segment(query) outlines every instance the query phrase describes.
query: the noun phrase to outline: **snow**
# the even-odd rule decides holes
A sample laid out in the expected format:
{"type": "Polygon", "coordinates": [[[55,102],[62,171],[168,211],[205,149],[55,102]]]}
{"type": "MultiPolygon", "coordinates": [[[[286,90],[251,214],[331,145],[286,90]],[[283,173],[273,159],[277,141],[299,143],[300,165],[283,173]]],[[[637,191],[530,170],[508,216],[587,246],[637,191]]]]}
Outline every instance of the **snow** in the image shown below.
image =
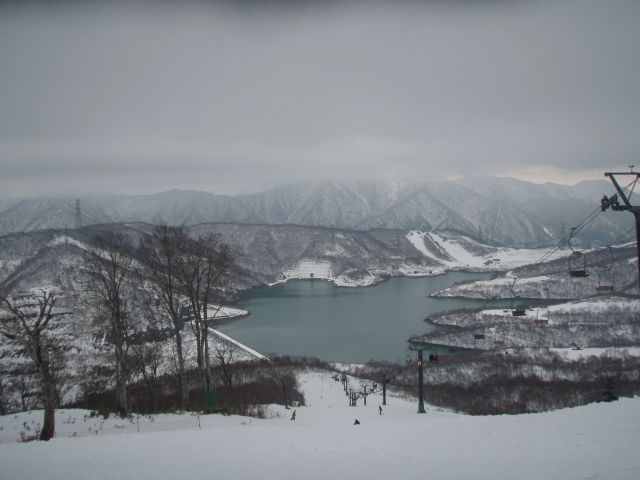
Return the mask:
{"type": "Polygon", "coordinates": [[[590,357],[598,357],[605,356],[615,358],[629,356],[636,357],[640,356],[640,347],[604,348],[589,347],[589,348],[576,349],[562,348],[550,348],[550,350],[560,354],[568,360],[577,361],[590,357]]]}
{"type": "MultiPolygon", "coordinates": [[[[479,243],[465,235],[430,232],[410,231],[405,238],[424,256],[436,261],[448,268],[470,268],[489,271],[495,271],[511,269],[534,263],[549,253],[547,249],[494,248],[479,243]],[[446,260],[430,251],[425,244],[425,237],[437,246],[441,254],[448,256],[451,260],[446,260]],[[489,249],[493,251],[479,255],[468,250],[464,245],[475,246],[479,251],[489,249]]],[[[548,257],[548,261],[567,256],[569,252],[560,250],[548,257]]]]}
{"type": "Polygon", "coordinates": [[[82,250],[89,251],[89,247],[85,244],[67,235],[63,235],[53,238],[48,244],[48,246],[55,246],[59,245],[70,244],[74,245],[82,250]]]}
{"type": "MultiPolygon", "coordinates": [[[[360,399],[357,407],[349,407],[340,383],[333,380],[329,372],[309,371],[299,378],[309,406],[297,407],[297,420],[289,420],[291,411],[279,406],[267,406],[267,420],[217,415],[162,415],[136,418],[132,421],[109,418],[102,423],[81,410],[58,411],[58,437],[49,442],[15,443],[21,427],[39,417],[33,412],[0,417],[0,459],[2,478],[64,480],[83,479],[155,479],[195,478],[272,479],[285,480],[343,478],[463,479],[468,478],[515,479],[581,479],[585,478],[640,479],[640,457],[636,454],[640,437],[640,397],[539,414],[478,417],[463,415],[427,406],[428,414],[416,414],[417,403],[390,394],[382,415],[378,414],[381,392],[369,395],[366,408],[360,399]],[[356,417],[362,425],[352,425],[356,417]]],[[[360,381],[350,377],[351,386],[360,390],[360,381]]]]}
{"type": "Polygon", "coordinates": [[[329,280],[331,278],[331,262],[310,260],[302,260],[294,268],[283,271],[284,277],[288,279],[301,279],[316,278],[329,280]]]}
{"type": "Polygon", "coordinates": [[[247,316],[250,313],[246,310],[234,307],[214,305],[209,305],[209,310],[216,313],[212,316],[208,315],[208,319],[213,320],[211,319],[231,318],[247,316]]]}
{"type": "Polygon", "coordinates": [[[421,232],[414,231],[410,231],[406,237],[411,244],[419,251],[425,256],[431,258],[435,258],[431,253],[425,246],[424,239],[426,234],[421,232]]]}
{"type": "Polygon", "coordinates": [[[230,343],[242,350],[257,358],[261,360],[268,360],[268,358],[255,350],[217,330],[210,328],[209,331],[214,335],[225,341],[230,343]]]}
{"type": "Polygon", "coordinates": [[[458,238],[450,238],[444,235],[435,233],[430,233],[429,236],[433,242],[437,245],[459,264],[474,267],[480,267],[483,265],[483,261],[482,257],[475,256],[459,244],[458,238]]]}

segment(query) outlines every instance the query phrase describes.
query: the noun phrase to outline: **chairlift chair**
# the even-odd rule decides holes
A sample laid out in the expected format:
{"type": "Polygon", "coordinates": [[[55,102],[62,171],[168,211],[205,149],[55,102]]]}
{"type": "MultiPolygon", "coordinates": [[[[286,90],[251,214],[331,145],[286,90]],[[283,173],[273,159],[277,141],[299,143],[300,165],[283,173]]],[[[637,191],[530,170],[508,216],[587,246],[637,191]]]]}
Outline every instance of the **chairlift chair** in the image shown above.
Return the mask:
{"type": "Polygon", "coordinates": [[[569,273],[570,277],[578,278],[582,278],[590,276],[586,269],[586,257],[583,253],[575,250],[569,258],[569,273]],[[580,258],[582,258],[582,262],[580,262],[580,258]]]}
{"type": "Polygon", "coordinates": [[[514,291],[517,278],[516,278],[511,286],[510,290],[511,292],[511,312],[512,316],[525,316],[526,314],[526,310],[524,306],[523,305],[515,306],[514,305],[514,299],[517,298],[514,291]]]}
{"type": "Polygon", "coordinates": [[[570,236],[568,240],[568,247],[572,250],[572,254],[568,258],[568,268],[570,277],[577,278],[584,278],[590,276],[586,269],[586,257],[583,252],[574,249],[571,243],[571,240],[574,234],[576,227],[572,227],[571,230],[570,236]]]}
{"type": "Polygon", "coordinates": [[[609,265],[602,271],[598,271],[598,284],[596,287],[596,291],[601,292],[613,292],[615,289],[615,271],[613,268],[615,260],[611,246],[608,246],[611,257],[611,261],[609,265]],[[605,276],[608,281],[603,281],[602,276],[605,276]]]}

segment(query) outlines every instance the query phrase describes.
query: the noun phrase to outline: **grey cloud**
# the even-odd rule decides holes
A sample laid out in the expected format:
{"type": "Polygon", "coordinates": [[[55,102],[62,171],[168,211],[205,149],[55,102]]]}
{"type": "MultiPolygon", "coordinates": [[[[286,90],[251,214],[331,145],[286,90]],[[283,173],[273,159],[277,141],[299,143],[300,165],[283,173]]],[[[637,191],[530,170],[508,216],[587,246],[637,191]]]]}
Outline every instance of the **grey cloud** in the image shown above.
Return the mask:
{"type": "Polygon", "coordinates": [[[22,7],[19,2],[0,5],[0,189],[8,194],[100,188],[111,191],[161,190],[174,187],[219,190],[256,189],[287,181],[320,178],[446,178],[463,173],[508,174],[534,178],[532,172],[548,172],[550,181],[586,178],[598,171],[621,167],[639,155],[637,136],[640,124],[639,2],[543,1],[526,2],[334,2],[328,7],[314,1],[297,8],[287,2],[201,2],[164,4],[103,2],[88,5],[72,1],[48,8],[22,7]]]}

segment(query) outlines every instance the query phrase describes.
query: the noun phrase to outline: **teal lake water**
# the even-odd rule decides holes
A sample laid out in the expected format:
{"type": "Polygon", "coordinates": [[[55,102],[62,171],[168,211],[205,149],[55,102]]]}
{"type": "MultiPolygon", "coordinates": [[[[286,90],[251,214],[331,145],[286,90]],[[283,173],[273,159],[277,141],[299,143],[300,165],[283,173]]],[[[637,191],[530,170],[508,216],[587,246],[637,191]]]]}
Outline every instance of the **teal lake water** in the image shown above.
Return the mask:
{"type": "Polygon", "coordinates": [[[270,287],[259,287],[247,291],[238,306],[252,312],[248,317],[216,327],[225,333],[266,355],[273,354],[316,357],[331,362],[363,363],[371,359],[394,361],[404,361],[408,356],[407,339],[414,334],[424,334],[432,328],[422,320],[431,314],[452,309],[478,306],[480,302],[455,299],[440,299],[428,298],[428,294],[462,281],[490,278],[490,274],[451,272],[444,276],[420,278],[393,278],[373,287],[361,288],[336,287],[329,282],[318,280],[297,280],[270,287]]]}

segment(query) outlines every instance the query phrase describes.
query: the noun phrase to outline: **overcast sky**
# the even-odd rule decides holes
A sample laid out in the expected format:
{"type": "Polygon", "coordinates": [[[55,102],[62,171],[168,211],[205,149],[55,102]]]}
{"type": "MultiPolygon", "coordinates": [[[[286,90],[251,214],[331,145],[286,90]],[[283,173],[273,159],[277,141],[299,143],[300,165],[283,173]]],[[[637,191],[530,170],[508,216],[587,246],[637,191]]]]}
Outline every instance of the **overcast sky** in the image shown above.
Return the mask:
{"type": "Polygon", "coordinates": [[[537,182],[575,183],[640,161],[640,1],[590,0],[315,2],[229,0],[225,2],[0,2],[0,196],[99,192],[148,193],[174,188],[189,188],[226,193],[257,190],[292,181],[322,179],[377,179],[439,181],[468,174],[507,175],[537,182]]]}

